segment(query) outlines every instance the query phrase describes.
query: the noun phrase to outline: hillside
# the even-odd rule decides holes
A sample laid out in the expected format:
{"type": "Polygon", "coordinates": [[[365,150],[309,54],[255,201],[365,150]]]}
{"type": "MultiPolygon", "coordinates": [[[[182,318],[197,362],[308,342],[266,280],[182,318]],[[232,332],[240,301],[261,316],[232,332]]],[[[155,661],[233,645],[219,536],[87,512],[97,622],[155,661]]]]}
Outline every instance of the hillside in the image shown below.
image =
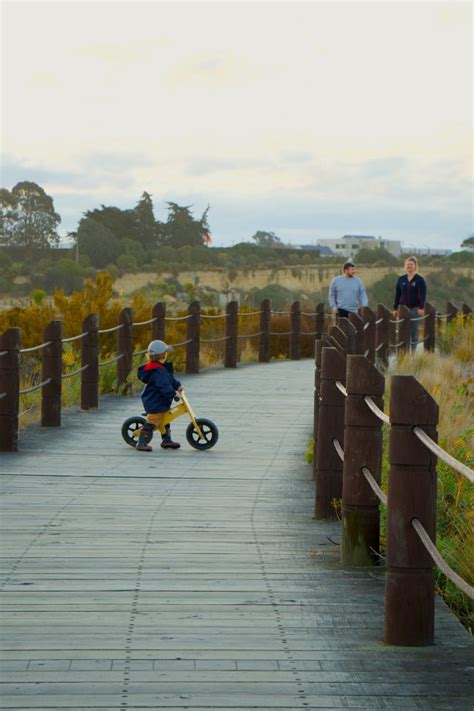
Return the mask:
{"type": "MultiPolygon", "coordinates": [[[[326,300],[328,287],[333,277],[340,273],[340,269],[337,265],[274,268],[214,269],[180,271],[177,278],[181,284],[189,283],[222,292],[228,289],[245,294],[253,289],[261,290],[276,284],[292,294],[288,296],[307,298],[314,302],[326,300]]],[[[421,270],[428,283],[429,298],[440,308],[448,298],[458,303],[474,303],[474,269],[470,267],[427,266],[421,270]]],[[[383,302],[390,305],[396,278],[403,270],[392,266],[370,266],[360,266],[358,274],[365,284],[371,303],[383,302]]],[[[158,283],[175,277],[170,273],[163,272],[158,275],[142,272],[131,274],[125,274],[114,281],[114,289],[119,293],[129,296],[139,290],[146,294],[148,288],[151,292],[158,283]]]]}

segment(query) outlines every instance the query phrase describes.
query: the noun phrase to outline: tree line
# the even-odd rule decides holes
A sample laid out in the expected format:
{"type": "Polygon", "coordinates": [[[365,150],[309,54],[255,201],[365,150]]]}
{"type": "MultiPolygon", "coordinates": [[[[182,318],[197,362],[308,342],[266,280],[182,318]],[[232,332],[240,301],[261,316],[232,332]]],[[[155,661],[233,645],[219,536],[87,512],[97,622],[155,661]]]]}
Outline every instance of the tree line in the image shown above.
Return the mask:
{"type": "MultiPolygon", "coordinates": [[[[210,230],[208,222],[208,206],[199,219],[195,219],[191,211],[191,206],[181,206],[174,202],[167,202],[168,216],[164,223],[154,218],[152,196],[144,191],[137,204],[131,210],[102,205],[98,208],[86,211],[80,220],[76,231],[69,233],[76,244],[78,254],[87,257],[91,265],[97,268],[116,263],[122,255],[125,267],[127,260],[133,264],[132,256],[139,261],[141,256],[148,252],[154,253],[158,248],[168,246],[176,248],[202,246],[210,242],[210,230]]],[[[53,199],[35,182],[21,181],[10,190],[2,188],[0,192],[1,227],[0,244],[35,251],[55,247],[59,244],[58,227],[62,219],[54,208],[53,199]]]]}

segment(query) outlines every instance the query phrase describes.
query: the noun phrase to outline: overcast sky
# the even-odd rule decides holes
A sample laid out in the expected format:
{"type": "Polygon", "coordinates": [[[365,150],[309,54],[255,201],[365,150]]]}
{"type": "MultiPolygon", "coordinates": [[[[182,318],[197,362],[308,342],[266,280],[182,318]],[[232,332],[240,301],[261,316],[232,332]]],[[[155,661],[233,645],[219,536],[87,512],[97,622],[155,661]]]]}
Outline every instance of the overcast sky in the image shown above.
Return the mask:
{"type": "Polygon", "coordinates": [[[2,186],[10,188],[20,180],[34,180],[47,190],[62,217],[61,234],[74,229],[83,212],[103,204],[132,208],[145,189],[153,195],[156,218],[165,220],[167,199],[194,206],[197,215],[210,203],[209,221],[216,245],[248,240],[257,229],[273,231],[287,242],[308,243],[345,234],[369,234],[402,240],[407,244],[456,248],[472,230],[472,11],[471,3],[406,2],[232,2],[21,2],[3,3],[2,186]]]}

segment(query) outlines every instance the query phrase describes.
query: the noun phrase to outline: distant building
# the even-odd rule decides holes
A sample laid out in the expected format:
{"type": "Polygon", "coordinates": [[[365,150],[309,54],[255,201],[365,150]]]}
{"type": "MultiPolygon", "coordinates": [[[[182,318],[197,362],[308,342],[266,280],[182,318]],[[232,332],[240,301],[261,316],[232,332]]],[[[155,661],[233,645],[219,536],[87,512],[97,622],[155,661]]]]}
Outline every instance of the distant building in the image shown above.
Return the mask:
{"type": "MultiPolygon", "coordinates": [[[[360,249],[372,249],[383,248],[396,257],[401,256],[401,241],[384,239],[380,237],[361,235],[345,235],[341,238],[331,239],[323,239],[319,240],[318,248],[321,250],[328,248],[332,254],[344,258],[355,258],[360,249]]],[[[321,251],[321,256],[330,256],[325,254],[321,251]]]]}
{"type": "Polygon", "coordinates": [[[418,247],[420,248],[416,248],[402,247],[402,254],[407,256],[411,255],[416,256],[446,256],[451,255],[453,251],[448,249],[428,248],[418,247]]]}

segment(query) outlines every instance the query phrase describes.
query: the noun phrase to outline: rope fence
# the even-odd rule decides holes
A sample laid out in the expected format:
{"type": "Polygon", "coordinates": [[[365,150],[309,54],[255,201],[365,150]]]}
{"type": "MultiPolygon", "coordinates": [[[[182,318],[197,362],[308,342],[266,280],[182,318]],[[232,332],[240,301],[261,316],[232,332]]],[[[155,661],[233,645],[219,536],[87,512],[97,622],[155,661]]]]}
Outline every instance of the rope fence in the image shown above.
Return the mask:
{"type": "Polygon", "coordinates": [[[123,328],[124,328],[124,324],[122,323],[114,327],[98,330],[98,334],[106,334],[110,333],[115,332],[123,328]]]}
{"type": "Polygon", "coordinates": [[[98,362],[98,367],[103,367],[117,362],[125,357],[125,355],[126,354],[122,353],[108,360],[98,362]]]}
{"type": "Polygon", "coordinates": [[[89,332],[84,332],[80,334],[79,335],[67,338],[63,338],[61,339],[62,343],[68,343],[83,339],[85,336],[89,335],[89,332]]]}
{"type": "Polygon", "coordinates": [[[50,383],[52,379],[50,378],[49,378],[38,384],[22,390],[20,388],[19,393],[19,395],[25,395],[33,392],[37,390],[41,389],[50,383]]]}
{"type": "Polygon", "coordinates": [[[36,351],[41,350],[51,345],[51,341],[47,341],[39,345],[32,347],[18,350],[21,354],[26,353],[28,353],[36,351]]]}
{"type": "Polygon", "coordinates": [[[85,370],[89,368],[89,364],[87,364],[76,370],[66,373],[62,375],[62,379],[67,379],[77,375],[85,371],[85,370]]]}
{"type": "MultiPolygon", "coordinates": [[[[344,567],[376,565],[380,557],[380,503],[387,507],[385,611],[385,643],[407,646],[424,646],[434,643],[434,565],[470,599],[474,599],[474,588],[450,567],[436,546],[436,461],[442,460],[455,472],[474,484],[474,471],[437,445],[438,406],[413,375],[393,375],[390,384],[390,414],[384,412],[385,376],[375,362],[377,353],[390,344],[368,327],[375,322],[387,327],[388,322],[387,313],[375,319],[370,311],[338,321],[316,344],[315,367],[313,472],[315,483],[315,514],[317,519],[340,517],[333,501],[342,499],[341,562],[344,567]],[[388,424],[389,452],[388,496],[381,487],[383,444],[382,431],[388,424]],[[436,457],[422,453],[425,447],[436,457]]],[[[434,323],[434,309],[430,309],[423,321],[434,323]]],[[[470,317],[471,312],[465,305],[462,318],[470,317]]],[[[399,348],[405,341],[389,345],[399,348]]],[[[429,340],[433,333],[428,332],[424,340],[429,340]]]]}

